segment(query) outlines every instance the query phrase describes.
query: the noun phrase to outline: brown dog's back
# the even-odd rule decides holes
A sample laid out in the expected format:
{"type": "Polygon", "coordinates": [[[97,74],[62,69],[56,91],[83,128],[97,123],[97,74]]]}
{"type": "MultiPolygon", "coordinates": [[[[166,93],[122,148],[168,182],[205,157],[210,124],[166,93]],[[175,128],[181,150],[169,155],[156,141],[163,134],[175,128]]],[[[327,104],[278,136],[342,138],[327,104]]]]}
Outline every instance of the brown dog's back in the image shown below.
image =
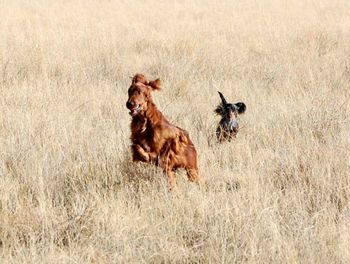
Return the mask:
{"type": "Polygon", "coordinates": [[[173,139],[165,144],[160,154],[160,158],[166,165],[171,167],[175,169],[180,168],[197,169],[197,155],[195,147],[190,139],[188,134],[186,130],[179,129],[180,131],[178,137],[173,139]]]}

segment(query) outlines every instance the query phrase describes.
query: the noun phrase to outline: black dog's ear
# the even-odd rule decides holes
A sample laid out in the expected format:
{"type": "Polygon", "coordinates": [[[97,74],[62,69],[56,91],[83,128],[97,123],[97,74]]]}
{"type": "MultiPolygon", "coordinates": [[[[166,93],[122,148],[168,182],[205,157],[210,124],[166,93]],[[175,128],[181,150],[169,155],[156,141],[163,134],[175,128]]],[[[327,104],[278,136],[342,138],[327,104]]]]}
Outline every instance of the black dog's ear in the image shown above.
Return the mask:
{"type": "Polygon", "coordinates": [[[225,112],[225,110],[224,105],[221,104],[217,106],[217,107],[214,111],[216,114],[221,115],[223,116],[225,112]]]}
{"type": "Polygon", "coordinates": [[[246,105],[242,102],[237,102],[239,103],[235,103],[236,109],[237,107],[238,114],[241,114],[245,112],[246,110],[246,105]]]}
{"type": "Polygon", "coordinates": [[[227,104],[226,100],[221,92],[218,91],[220,97],[222,101],[222,104],[225,105],[227,104]]]}
{"type": "Polygon", "coordinates": [[[222,102],[217,107],[214,111],[216,114],[223,116],[225,115],[226,110],[225,108],[227,104],[226,100],[221,92],[218,91],[220,97],[222,102]]]}

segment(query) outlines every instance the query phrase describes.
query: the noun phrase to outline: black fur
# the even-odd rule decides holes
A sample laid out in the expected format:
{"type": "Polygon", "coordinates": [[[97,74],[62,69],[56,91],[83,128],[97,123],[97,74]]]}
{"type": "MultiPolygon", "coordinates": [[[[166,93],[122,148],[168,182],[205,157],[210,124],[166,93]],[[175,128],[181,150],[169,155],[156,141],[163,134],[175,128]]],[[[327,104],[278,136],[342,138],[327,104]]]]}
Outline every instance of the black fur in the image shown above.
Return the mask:
{"type": "Polygon", "coordinates": [[[238,114],[243,114],[246,110],[246,105],[242,102],[237,102],[239,103],[235,103],[235,105],[237,108],[238,114]]]}
{"type": "Polygon", "coordinates": [[[216,131],[217,137],[220,142],[226,140],[230,141],[231,139],[236,137],[237,133],[238,133],[239,127],[237,119],[238,114],[243,114],[246,110],[246,105],[242,102],[238,102],[234,104],[228,103],[222,93],[218,91],[219,95],[221,99],[221,103],[217,106],[214,112],[222,117],[220,121],[216,131]]]}

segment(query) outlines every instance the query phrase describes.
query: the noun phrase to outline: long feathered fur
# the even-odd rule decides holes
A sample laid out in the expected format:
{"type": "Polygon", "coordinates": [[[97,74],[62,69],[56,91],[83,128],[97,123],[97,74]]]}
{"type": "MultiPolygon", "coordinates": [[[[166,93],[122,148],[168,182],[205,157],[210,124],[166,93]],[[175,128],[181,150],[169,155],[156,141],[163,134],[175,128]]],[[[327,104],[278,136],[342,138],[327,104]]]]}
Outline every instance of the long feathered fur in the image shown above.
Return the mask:
{"type": "Polygon", "coordinates": [[[205,184],[204,179],[198,174],[197,159],[197,155],[196,150],[190,138],[188,132],[170,123],[157,108],[150,95],[151,91],[160,89],[160,83],[159,79],[149,82],[143,74],[136,74],[132,79],[132,83],[129,89],[129,101],[136,101],[140,98],[147,98],[145,110],[137,115],[133,116],[131,124],[132,135],[131,137],[132,143],[133,161],[137,161],[150,162],[162,167],[168,176],[171,188],[175,187],[176,184],[174,171],[178,168],[183,168],[186,170],[189,180],[197,183],[201,185],[205,184]],[[130,91],[137,89],[137,94],[130,91]],[[150,87],[153,89],[148,89],[150,87]]]}

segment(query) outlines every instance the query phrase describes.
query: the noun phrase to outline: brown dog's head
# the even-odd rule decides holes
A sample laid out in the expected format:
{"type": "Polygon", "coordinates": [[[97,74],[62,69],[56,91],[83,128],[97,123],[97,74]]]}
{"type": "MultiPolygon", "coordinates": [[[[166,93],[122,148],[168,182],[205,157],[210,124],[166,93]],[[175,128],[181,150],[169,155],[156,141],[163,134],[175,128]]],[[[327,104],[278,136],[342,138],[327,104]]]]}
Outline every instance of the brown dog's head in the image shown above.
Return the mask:
{"type": "Polygon", "coordinates": [[[151,92],[155,90],[160,90],[160,80],[158,79],[149,82],[143,74],[136,74],[132,79],[132,83],[128,90],[128,99],[126,103],[126,107],[130,110],[130,115],[134,117],[138,115],[143,114],[147,110],[149,102],[152,102],[151,92]]]}

